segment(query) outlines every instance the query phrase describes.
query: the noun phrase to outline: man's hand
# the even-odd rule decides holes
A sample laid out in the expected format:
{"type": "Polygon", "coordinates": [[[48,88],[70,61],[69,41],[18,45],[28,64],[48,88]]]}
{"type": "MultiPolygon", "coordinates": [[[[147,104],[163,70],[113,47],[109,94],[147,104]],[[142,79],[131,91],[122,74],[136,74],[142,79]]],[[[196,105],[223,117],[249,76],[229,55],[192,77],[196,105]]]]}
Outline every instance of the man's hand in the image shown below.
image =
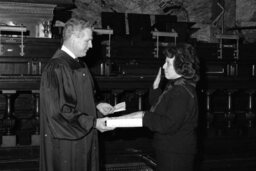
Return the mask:
{"type": "Polygon", "coordinates": [[[157,75],[154,81],[153,85],[153,89],[157,89],[159,86],[159,84],[161,80],[161,67],[160,67],[157,75]]]}
{"type": "Polygon", "coordinates": [[[107,127],[106,124],[106,120],[109,118],[106,117],[104,118],[98,118],[96,121],[96,129],[100,131],[101,132],[110,131],[116,129],[112,127],[107,127]]]}
{"type": "Polygon", "coordinates": [[[114,111],[114,107],[111,105],[107,103],[100,103],[95,107],[104,115],[112,114],[114,111]]]}

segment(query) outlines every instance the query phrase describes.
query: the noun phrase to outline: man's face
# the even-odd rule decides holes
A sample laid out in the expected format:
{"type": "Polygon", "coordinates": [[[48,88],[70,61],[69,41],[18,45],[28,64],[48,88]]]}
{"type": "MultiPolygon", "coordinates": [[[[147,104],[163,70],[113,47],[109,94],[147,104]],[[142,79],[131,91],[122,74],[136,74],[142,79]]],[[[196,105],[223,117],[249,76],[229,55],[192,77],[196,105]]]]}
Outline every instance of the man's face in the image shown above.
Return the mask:
{"type": "Polygon", "coordinates": [[[75,34],[74,42],[73,47],[74,45],[74,53],[77,57],[81,57],[86,56],[87,51],[91,48],[92,48],[92,38],[93,40],[92,34],[92,30],[89,28],[87,28],[82,31],[81,32],[80,34],[76,35],[75,34]]]}

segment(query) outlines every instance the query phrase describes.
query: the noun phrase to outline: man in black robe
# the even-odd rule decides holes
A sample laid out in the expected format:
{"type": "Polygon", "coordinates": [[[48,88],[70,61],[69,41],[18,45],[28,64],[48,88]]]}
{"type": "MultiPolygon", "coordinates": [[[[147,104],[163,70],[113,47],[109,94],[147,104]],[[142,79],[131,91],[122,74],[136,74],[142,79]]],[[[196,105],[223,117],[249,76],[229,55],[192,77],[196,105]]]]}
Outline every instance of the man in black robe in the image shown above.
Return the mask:
{"type": "Polygon", "coordinates": [[[40,121],[41,140],[40,153],[40,171],[99,171],[98,141],[97,136],[97,130],[102,132],[114,129],[105,126],[105,121],[108,117],[98,118],[96,108],[104,115],[109,114],[113,112],[113,106],[107,103],[100,103],[96,106],[94,100],[93,87],[93,83],[91,75],[86,65],[82,65],[75,59],[85,56],[88,49],[92,47],[92,30],[91,25],[88,21],[72,18],[65,25],[63,32],[63,45],[54,55],[49,61],[44,68],[41,80],[40,95],[40,112],[41,116],[40,121]]]}

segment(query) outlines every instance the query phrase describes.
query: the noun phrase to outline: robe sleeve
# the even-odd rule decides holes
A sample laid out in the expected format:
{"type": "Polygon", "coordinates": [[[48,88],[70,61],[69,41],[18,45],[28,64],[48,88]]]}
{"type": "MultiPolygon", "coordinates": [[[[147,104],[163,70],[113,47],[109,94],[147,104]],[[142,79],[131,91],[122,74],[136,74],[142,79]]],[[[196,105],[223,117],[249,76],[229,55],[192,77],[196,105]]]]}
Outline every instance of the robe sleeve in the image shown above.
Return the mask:
{"type": "Polygon", "coordinates": [[[41,86],[44,93],[43,95],[46,102],[49,106],[41,106],[47,108],[46,110],[47,122],[50,129],[54,138],[65,139],[77,139],[81,138],[87,134],[93,128],[95,124],[96,118],[88,114],[80,112],[76,109],[77,103],[77,97],[73,81],[72,72],[69,68],[63,65],[54,65],[47,68],[47,70],[43,73],[41,86]]]}

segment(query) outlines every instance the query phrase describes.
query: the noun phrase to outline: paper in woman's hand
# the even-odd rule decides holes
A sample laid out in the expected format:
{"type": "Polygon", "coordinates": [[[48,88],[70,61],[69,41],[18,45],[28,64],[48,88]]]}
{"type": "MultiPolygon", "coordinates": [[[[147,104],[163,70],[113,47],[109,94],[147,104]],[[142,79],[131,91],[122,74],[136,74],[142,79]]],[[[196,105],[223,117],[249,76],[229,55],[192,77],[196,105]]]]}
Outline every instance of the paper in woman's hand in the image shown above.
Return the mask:
{"type": "Polygon", "coordinates": [[[114,114],[116,112],[125,111],[126,109],[126,103],[124,102],[123,102],[116,104],[114,107],[114,114]]]}

